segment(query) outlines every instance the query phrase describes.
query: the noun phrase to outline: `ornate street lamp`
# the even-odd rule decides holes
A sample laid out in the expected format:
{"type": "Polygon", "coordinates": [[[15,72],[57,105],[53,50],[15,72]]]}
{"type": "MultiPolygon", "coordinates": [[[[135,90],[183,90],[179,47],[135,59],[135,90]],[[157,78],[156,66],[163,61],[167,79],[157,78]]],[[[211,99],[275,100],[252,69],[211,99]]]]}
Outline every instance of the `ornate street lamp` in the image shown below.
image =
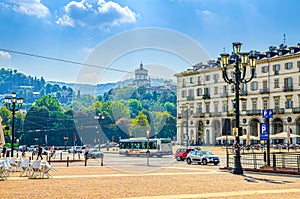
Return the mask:
{"type": "Polygon", "coordinates": [[[98,120],[99,126],[99,132],[97,127],[98,141],[98,148],[100,151],[100,134],[101,124],[101,120],[104,120],[105,118],[105,116],[100,114],[99,112],[98,115],[94,116],[95,119],[98,120]]]}
{"type": "Polygon", "coordinates": [[[243,174],[243,171],[240,159],[241,158],[240,153],[240,149],[239,144],[240,140],[239,138],[242,134],[242,130],[240,126],[239,99],[240,101],[240,84],[243,83],[245,84],[251,81],[254,76],[255,72],[257,56],[253,53],[240,53],[242,43],[237,42],[233,42],[233,51],[231,56],[226,53],[221,53],[221,64],[222,74],[223,78],[226,82],[235,86],[235,112],[236,116],[235,121],[235,127],[237,130],[236,137],[234,162],[234,166],[233,173],[236,174],[243,174]],[[232,65],[233,71],[233,77],[228,77],[227,71],[232,65]],[[251,74],[249,79],[246,79],[247,66],[250,66],[251,74]],[[233,61],[233,63],[229,63],[229,57],[231,58],[230,61],[233,61]]]}
{"type": "Polygon", "coordinates": [[[13,157],[14,145],[14,137],[15,139],[14,130],[15,116],[15,112],[21,109],[23,102],[23,98],[16,98],[16,93],[12,93],[12,96],[10,97],[6,97],[5,100],[6,105],[7,109],[9,109],[12,113],[12,127],[11,138],[12,136],[11,143],[11,157],[13,157]]]}
{"type": "Polygon", "coordinates": [[[193,113],[194,107],[193,105],[189,105],[189,103],[185,103],[187,104],[181,106],[180,108],[181,108],[182,115],[185,115],[186,117],[186,132],[185,136],[186,142],[186,148],[188,148],[189,144],[189,134],[188,132],[189,128],[189,124],[188,119],[189,121],[189,116],[193,113]]]}

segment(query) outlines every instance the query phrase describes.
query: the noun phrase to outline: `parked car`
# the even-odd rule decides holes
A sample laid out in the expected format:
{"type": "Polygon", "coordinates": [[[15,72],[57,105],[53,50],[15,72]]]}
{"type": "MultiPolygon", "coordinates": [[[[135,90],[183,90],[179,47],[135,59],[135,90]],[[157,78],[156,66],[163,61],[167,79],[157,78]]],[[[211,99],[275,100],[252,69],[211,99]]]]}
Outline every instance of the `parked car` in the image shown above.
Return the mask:
{"type": "MultiPolygon", "coordinates": [[[[48,153],[48,151],[44,148],[42,146],[42,155],[47,155],[48,153]]],[[[38,153],[38,147],[36,148],[34,148],[32,152],[33,155],[37,155],[38,153]]]]}
{"type": "Polygon", "coordinates": [[[200,150],[201,150],[200,147],[192,147],[190,148],[181,148],[177,149],[175,155],[175,159],[178,161],[184,161],[186,158],[189,152],[195,149],[200,150]]]}
{"type": "Polygon", "coordinates": [[[37,151],[38,147],[38,145],[30,145],[28,149],[28,151],[34,152],[32,151],[37,151]]]}
{"type": "Polygon", "coordinates": [[[218,156],[214,155],[210,152],[208,151],[194,150],[190,152],[189,152],[186,159],[188,165],[195,162],[199,164],[207,165],[209,163],[213,163],[215,165],[219,164],[220,160],[218,156]]]}
{"type": "Polygon", "coordinates": [[[82,153],[82,146],[73,146],[67,151],[70,153],[82,153]]]}
{"type": "Polygon", "coordinates": [[[85,153],[86,157],[87,158],[99,158],[104,156],[104,154],[97,148],[91,148],[87,153],[86,155],[85,153]]]}

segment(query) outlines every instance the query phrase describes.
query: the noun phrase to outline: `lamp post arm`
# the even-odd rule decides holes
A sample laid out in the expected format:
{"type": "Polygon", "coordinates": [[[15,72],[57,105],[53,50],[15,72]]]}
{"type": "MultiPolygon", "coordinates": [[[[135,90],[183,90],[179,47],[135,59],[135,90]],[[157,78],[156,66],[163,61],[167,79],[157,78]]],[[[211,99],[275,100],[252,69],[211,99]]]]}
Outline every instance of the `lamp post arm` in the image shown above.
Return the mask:
{"type": "Polygon", "coordinates": [[[229,79],[228,75],[227,74],[227,67],[226,67],[222,70],[223,78],[225,81],[226,82],[230,84],[233,84],[234,83],[232,79],[229,79]]]}
{"type": "Polygon", "coordinates": [[[253,78],[255,73],[255,68],[253,68],[255,67],[251,68],[251,77],[249,79],[245,79],[241,82],[244,83],[245,83],[245,84],[250,82],[253,78]]]}

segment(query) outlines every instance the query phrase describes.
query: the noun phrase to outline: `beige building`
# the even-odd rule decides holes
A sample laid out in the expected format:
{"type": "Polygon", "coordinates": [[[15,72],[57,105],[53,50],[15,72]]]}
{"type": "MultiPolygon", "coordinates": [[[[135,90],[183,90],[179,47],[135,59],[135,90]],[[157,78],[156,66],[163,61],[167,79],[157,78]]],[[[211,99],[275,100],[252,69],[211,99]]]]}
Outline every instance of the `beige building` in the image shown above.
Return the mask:
{"type": "MultiPolygon", "coordinates": [[[[242,84],[240,88],[240,124],[243,129],[243,135],[249,130],[251,135],[257,136],[259,132],[258,125],[264,121],[261,115],[263,109],[273,109],[274,115],[270,122],[270,133],[273,134],[289,130],[294,134],[300,135],[300,44],[292,47],[288,47],[284,45],[277,47],[271,46],[267,52],[257,53],[258,59],[255,75],[251,82],[247,84],[242,84]]],[[[234,85],[227,84],[223,79],[219,61],[210,61],[206,64],[200,63],[187,70],[175,75],[177,78],[177,111],[178,115],[177,122],[177,142],[180,144],[186,144],[186,140],[189,140],[189,144],[217,144],[216,138],[222,135],[226,135],[234,124],[234,104],[235,94],[234,85]]],[[[300,138],[293,138],[292,143],[300,142],[300,138]]],[[[273,140],[274,143],[280,142],[285,143],[287,140],[273,140]]],[[[228,72],[229,77],[233,76],[232,67],[228,72]]],[[[250,76],[250,67],[245,75],[250,76]]]]}

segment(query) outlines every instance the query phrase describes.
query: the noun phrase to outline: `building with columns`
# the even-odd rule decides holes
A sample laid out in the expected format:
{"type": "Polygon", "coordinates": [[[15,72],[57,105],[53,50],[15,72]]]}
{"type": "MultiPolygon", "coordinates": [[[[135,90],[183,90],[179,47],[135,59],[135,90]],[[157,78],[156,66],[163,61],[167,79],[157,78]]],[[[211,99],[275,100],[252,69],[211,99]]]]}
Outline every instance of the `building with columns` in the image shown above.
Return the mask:
{"type": "Polygon", "coordinates": [[[150,77],[148,75],[148,70],[144,68],[142,63],[141,63],[139,68],[135,70],[135,78],[133,82],[136,87],[145,86],[148,88],[149,86],[150,88],[150,77]]]}
{"type": "MultiPolygon", "coordinates": [[[[242,84],[240,90],[240,114],[241,126],[245,135],[248,129],[251,135],[257,136],[259,132],[259,124],[265,122],[261,115],[263,109],[273,109],[274,115],[270,122],[270,134],[274,134],[290,130],[289,132],[300,136],[300,44],[289,47],[283,44],[278,47],[272,46],[265,52],[255,52],[258,58],[255,75],[251,82],[247,84],[242,84]]],[[[213,145],[217,143],[216,138],[223,135],[230,134],[235,121],[234,112],[235,94],[234,85],[227,84],[222,77],[222,72],[220,66],[219,60],[212,60],[207,63],[200,63],[185,71],[175,74],[177,81],[177,142],[180,144],[186,144],[187,140],[192,144],[202,144],[213,145]]],[[[229,73],[233,78],[233,66],[229,66],[229,73]]],[[[292,143],[300,142],[300,138],[293,138],[292,143]]],[[[287,140],[273,140],[273,142],[285,143],[287,140]]]]}

